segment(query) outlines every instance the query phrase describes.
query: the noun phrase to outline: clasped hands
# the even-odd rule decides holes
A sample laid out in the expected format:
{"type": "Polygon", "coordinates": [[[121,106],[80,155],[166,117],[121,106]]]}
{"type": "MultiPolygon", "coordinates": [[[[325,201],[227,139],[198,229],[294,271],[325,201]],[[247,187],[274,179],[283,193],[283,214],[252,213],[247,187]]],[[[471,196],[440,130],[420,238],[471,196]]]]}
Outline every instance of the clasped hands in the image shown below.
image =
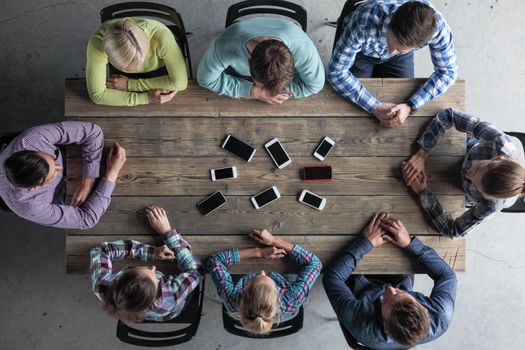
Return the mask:
{"type": "Polygon", "coordinates": [[[401,164],[401,168],[405,184],[418,196],[428,187],[426,182],[427,176],[425,170],[425,162],[429,154],[421,147],[417,152],[412,155],[408,161],[403,161],[401,164]]]}
{"type": "Polygon", "coordinates": [[[410,114],[411,113],[411,109],[409,105],[405,103],[400,104],[396,104],[385,102],[380,102],[379,106],[373,111],[373,113],[379,121],[381,126],[386,127],[394,127],[403,124],[410,114]]]}
{"type": "MultiPolygon", "coordinates": [[[[149,104],[162,104],[171,101],[178,91],[172,91],[165,89],[154,89],[147,92],[149,104]]],[[[124,91],[128,91],[128,84],[129,78],[125,76],[121,75],[110,75],[106,81],[106,87],[112,89],[124,91]]]]}
{"type": "Polygon", "coordinates": [[[392,218],[390,218],[388,213],[383,212],[381,213],[376,213],[365,228],[362,233],[372,244],[374,248],[379,246],[386,242],[390,242],[399,247],[405,248],[410,244],[411,240],[409,233],[400,220],[392,218]]]}
{"type": "Polygon", "coordinates": [[[266,258],[274,260],[280,259],[286,256],[286,250],[276,247],[277,238],[273,236],[270,232],[265,229],[253,229],[249,236],[257,242],[267,247],[256,248],[260,251],[259,258],[266,258]]]}

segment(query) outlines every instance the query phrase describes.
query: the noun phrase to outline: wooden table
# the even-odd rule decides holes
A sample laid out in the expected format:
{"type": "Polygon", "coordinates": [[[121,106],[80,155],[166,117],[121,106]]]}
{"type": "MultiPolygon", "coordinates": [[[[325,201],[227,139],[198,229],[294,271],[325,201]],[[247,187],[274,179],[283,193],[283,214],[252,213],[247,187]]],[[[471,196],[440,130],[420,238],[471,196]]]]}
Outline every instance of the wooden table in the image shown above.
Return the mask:
{"type": "MultiPolygon", "coordinates": [[[[265,227],[277,234],[312,251],[326,264],[362,230],[374,212],[385,211],[402,220],[410,232],[417,235],[426,244],[436,249],[456,271],[465,271],[465,243],[463,239],[453,240],[439,235],[425,218],[416,200],[403,184],[399,166],[414,151],[414,141],[437,112],[449,107],[465,110],[465,81],[458,81],[448,92],[421,109],[401,126],[393,129],[380,128],[375,118],[340,97],[327,85],[320,93],[306,99],[289,101],[277,107],[250,100],[237,100],[215,95],[192,82],[168,104],[140,106],[130,108],[98,106],[88,100],[84,80],[67,80],[65,91],[65,115],[67,120],[92,121],[104,129],[106,147],[116,140],[127,149],[127,161],[120,174],[109,209],[96,227],[88,230],[67,230],[67,273],[86,273],[89,268],[89,250],[99,242],[122,238],[129,238],[149,243],[160,243],[159,237],[147,224],[144,207],[152,202],[167,209],[171,222],[191,244],[195,253],[202,259],[217,251],[235,247],[246,247],[255,245],[246,235],[253,227],[265,227]],[[328,183],[305,183],[299,179],[299,170],[305,166],[322,164],[310,154],[325,135],[336,141],[336,145],[324,163],[332,165],[334,181],[328,183]],[[246,163],[219,147],[227,133],[240,136],[258,147],[252,163],[246,163]],[[277,171],[262,145],[273,137],[279,137],[293,160],[293,164],[277,171]],[[200,215],[195,206],[198,201],[216,190],[221,190],[227,198],[227,204],[207,217],[200,215]],[[259,210],[253,209],[249,197],[272,184],[277,186],[283,198],[259,210]],[[296,195],[304,188],[327,197],[327,203],[324,211],[316,211],[297,202],[296,195]],[[237,179],[217,182],[210,181],[209,168],[236,165],[240,174],[237,179]]],[[[455,178],[465,151],[465,136],[452,130],[444,136],[428,161],[429,185],[452,215],[460,215],[463,210],[463,195],[455,178]]],[[[421,272],[420,266],[391,244],[385,244],[367,255],[358,266],[358,273],[400,273],[421,272]]],[[[384,101],[403,102],[423,83],[423,79],[364,79],[363,83],[372,94],[384,101]]],[[[249,260],[234,267],[233,272],[244,272],[264,269],[278,271],[294,271],[294,266],[285,259],[281,261],[249,260]]],[[[72,194],[82,175],[78,149],[70,148],[67,159],[68,195],[72,194]]]]}

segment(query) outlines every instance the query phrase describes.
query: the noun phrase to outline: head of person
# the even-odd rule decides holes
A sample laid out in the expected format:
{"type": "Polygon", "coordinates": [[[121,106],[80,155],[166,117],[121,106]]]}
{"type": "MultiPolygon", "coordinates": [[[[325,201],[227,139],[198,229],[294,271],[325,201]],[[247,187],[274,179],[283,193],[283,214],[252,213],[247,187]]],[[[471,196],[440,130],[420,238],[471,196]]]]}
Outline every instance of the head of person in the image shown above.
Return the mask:
{"type": "Polygon", "coordinates": [[[429,6],[420,2],[413,1],[405,3],[398,8],[393,14],[388,28],[387,35],[388,50],[392,54],[406,53],[414,49],[425,45],[437,30],[437,19],[435,11],[429,6]]]}
{"type": "Polygon", "coordinates": [[[13,154],[5,160],[4,165],[6,176],[8,179],[14,186],[33,190],[45,184],[49,183],[58,175],[62,172],[62,166],[56,163],[54,158],[51,156],[42,152],[24,150],[26,151],[20,151],[13,154]]]}
{"type": "Polygon", "coordinates": [[[466,176],[483,195],[488,199],[502,199],[511,198],[520,195],[525,194],[525,169],[517,162],[498,156],[489,160],[482,160],[473,163],[466,176]]]}
{"type": "Polygon", "coordinates": [[[129,322],[139,322],[143,320],[147,309],[153,304],[156,298],[158,289],[158,281],[155,274],[155,266],[138,266],[140,267],[131,268],[127,270],[116,280],[112,282],[105,292],[104,297],[104,309],[115,318],[129,322]]]}
{"type": "Polygon", "coordinates": [[[149,40],[145,32],[138,26],[129,19],[124,19],[116,21],[109,26],[103,36],[103,44],[104,50],[108,56],[109,62],[116,68],[125,72],[138,72],[143,64],[149,48],[149,40]]]}
{"type": "Polygon", "coordinates": [[[262,41],[256,45],[252,52],[249,63],[251,76],[255,83],[260,86],[265,88],[272,96],[276,96],[293,79],[295,70],[294,65],[294,58],[288,47],[281,41],[274,39],[269,39],[262,41]]]}
{"type": "Polygon", "coordinates": [[[273,323],[279,312],[280,297],[275,282],[263,272],[257,275],[246,284],[240,299],[239,308],[239,312],[241,319],[241,324],[248,330],[255,334],[262,335],[266,334],[271,330],[273,323]]]}
{"type": "Polygon", "coordinates": [[[430,326],[428,314],[428,310],[424,307],[411,295],[401,290],[391,286],[387,286],[383,295],[382,313],[385,331],[395,340],[400,344],[409,348],[413,347],[428,334],[430,326]]]}

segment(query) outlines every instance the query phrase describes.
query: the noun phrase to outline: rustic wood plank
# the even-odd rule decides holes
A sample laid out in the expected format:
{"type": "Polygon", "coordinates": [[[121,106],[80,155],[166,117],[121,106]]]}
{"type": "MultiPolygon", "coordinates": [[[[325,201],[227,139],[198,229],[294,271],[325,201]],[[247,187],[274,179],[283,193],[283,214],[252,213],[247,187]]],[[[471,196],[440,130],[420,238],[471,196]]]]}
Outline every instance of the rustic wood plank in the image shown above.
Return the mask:
{"type": "MultiPolygon", "coordinates": [[[[219,189],[226,195],[253,195],[272,185],[276,185],[282,195],[295,195],[303,189],[307,188],[320,195],[404,195],[408,193],[401,176],[400,164],[404,157],[345,157],[333,158],[333,181],[321,183],[304,183],[299,176],[300,169],[309,165],[320,165],[313,157],[294,157],[292,164],[283,169],[275,171],[270,157],[258,158],[249,163],[225,154],[225,158],[216,157],[182,158],[177,157],[169,158],[146,158],[129,156],[117,180],[114,196],[165,196],[180,195],[205,196],[219,189]],[[236,164],[239,178],[215,182],[210,181],[209,169],[221,167],[236,164]]],[[[461,190],[452,183],[451,179],[458,176],[462,157],[430,157],[427,163],[430,189],[440,194],[462,194],[461,190]]],[[[67,163],[68,193],[71,195],[81,179],[81,165],[79,161],[67,163]]]]}
{"type": "MultiPolygon", "coordinates": [[[[336,147],[330,152],[330,157],[349,156],[406,156],[413,153],[416,139],[425,129],[432,117],[416,118],[409,118],[403,125],[396,128],[380,128],[374,117],[363,118],[263,118],[216,118],[212,119],[192,118],[139,118],[129,119],[124,123],[122,119],[114,118],[101,118],[92,120],[103,128],[107,147],[115,141],[124,146],[129,155],[144,157],[173,156],[189,157],[202,156],[223,156],[224,152],[220,147],[226,135],[231,134],[241,137],[260,148],[255,157],[268,156],[263,148],[264,143],[274,137],[278,137],[292,157],[311,155],[324,136],[328,136],[336,142],[336,147]]],[[[441,139],[433,152],[433,156],[460,156],[465,154],[465,134],[450,129],[441,139]]],[[[80,156],[78,147],[71,147],[67,157],[76,158],[80,156]]]]}
{"type": "MultiPolygon", "coordinates": [[[[397,274],[420,273],[424,272],[419,264],[408,256],[400,249],[390,244],[384,244],[366,255],[358,266],[356,273],[379,274],[397,274]]],[[[295,244],[299,244],[317,255],[321,260],[325,267],[329,266],[338,253],[353,240],[356,236],[287,236],[286,239],[295,244]]],[[[120,238],[115,236],[68,236],[66,241],[67,259],[67,273],[88,273],[89,267],[89,250],[101,242],[120,238]]],[[[246,236],[198,236],[184,235],[185,239],[190,243],[195,254],[203,261],[213,253],[235,247],[239,248],[256,246],[256,244],[246,236]]],[[[423,243],[435,249],[455,271],[465,271],[465,239],[454,240],[440,236],[423,236],[419,238],[423,243]]],[[[298,268],[286,259],[275,261],[263,259],[252,259],[231,267],[231,273],[244,273],[262,270],[284,272],[296,272],[298,268]]],[[[151,244],[161,244],[160,238],[153,236],[132,236],[127,238],[151,244]]],[[[126,262],[119,266],[136,264],[126,262]]]]}
{"type": "MultiPolygon", "coordinates": [[[[223,96],[218,96],[207,90],[198,86],[197,81],[190,81],[186,90],[179,93],[171,102],[161,105],[146,105],[131,107],[116,107],[95,105],[89,100],[84,79],[75,80],[66,80],[65,93],[65,117],[72,117],[153,117],[216,117],[220,116],[271,117],[283,117],[287,116],[310,117],[341,116],[368,116],[367,112],[342,98],[327,84],[321,92],[305,99],[292,99],[279,106],[272,106],[258,101],[243,99],[233,99],[223,96]]],[[[364,86],[374,95],[387,102],[398,103],[404,102],[426,79],[360,79],[364,86]]],[[[431,116],[443,109],[451,107],[465,110],[465,81],[459,80],[444,94],[423,107],[417,112],[415,116],[431,116]]]]}

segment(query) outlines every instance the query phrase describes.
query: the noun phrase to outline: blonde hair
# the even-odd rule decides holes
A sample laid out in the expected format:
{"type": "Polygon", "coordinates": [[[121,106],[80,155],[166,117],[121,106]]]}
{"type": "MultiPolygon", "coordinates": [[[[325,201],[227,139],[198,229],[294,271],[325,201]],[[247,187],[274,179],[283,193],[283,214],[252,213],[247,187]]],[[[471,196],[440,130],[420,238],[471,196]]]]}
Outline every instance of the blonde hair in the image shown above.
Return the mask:
{"type": "Polygon", "coordinates": [[[108,26],[103,38],[103,42],[104,50],[108,56],[110,63],[118,69],[123,71],[134,72],[138,71],[142,65],[149,49],[149,40],[144,31],[129,19],[116,20],[113,24],[108,26]]]}
{"type": "Polygon", "coordinates": [[[258,283],[254,281],[246,286],[241,297],[239,305],[239,312],[241,320],[241,324],[249,331],[255,334],[262,335],[269,333],[272,328],[274,319],[278,318],[280,299],[277,289],[274,285],[270,285],[266,283],[258,283]]]}

